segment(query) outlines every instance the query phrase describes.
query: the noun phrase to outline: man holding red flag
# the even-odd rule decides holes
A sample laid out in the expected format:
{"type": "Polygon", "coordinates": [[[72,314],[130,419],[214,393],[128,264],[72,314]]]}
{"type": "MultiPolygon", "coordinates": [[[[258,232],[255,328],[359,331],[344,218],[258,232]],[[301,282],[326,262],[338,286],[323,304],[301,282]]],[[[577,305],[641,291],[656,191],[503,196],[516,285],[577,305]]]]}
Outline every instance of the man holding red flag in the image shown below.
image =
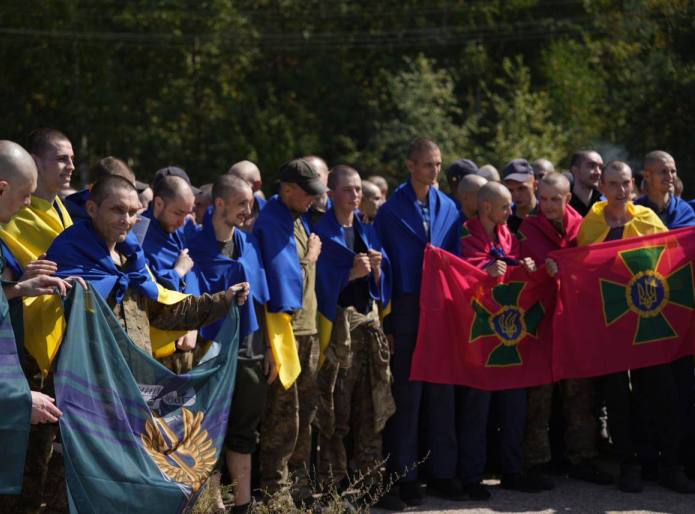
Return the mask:
{"type": "MultiPolygon", "coordinates": [[[[552,172],[545,175],[539,180],[538,195],[540,210],[539,214],[531,214],[524,219],[517,234],[520,240],[521,256],[531,258],[536,262],[544,262],[551,251],[576,246],[576,240],[582,221],[582,216],[569,205],[571,197],[569,180],[562,174],[552,172]]],[[[571,477],[602,485],[612,483],[612,477],[607,473],[598,469],[594,461],[598,455],[596,437],[596,419],[592,411],[593,383],[592,379],[567,379],[558,384],[563,400],[562,404],[566,427],[565,436],[566,456],[572,466],[569,473],[571,477]]],[[[554,485],[550,477],[543,473],[543,467],[550,461],[551,451],[548,431],[552,407],[553,383],[528,389],[528,407],[524,448],[525,478],[529,486],[545,489],[552,489],[554,485]]]]}
{"type": "MultiPolygon", "coordinates": [[[[681,493],[695,493],[695,483],[687,479],[679,462],[681,431],[677,395],[670,367],[661,365],[632,369],[628,372],[616,372],[601,377],[601,384],[608,411],[608,425],[615,448],[621,459],[621,466],[618,487],[625,492],[639,492],[643,490],[641,468],[636,454],[635,441],[636,425],[647,423],[652,419],[657,422],[658,441],[661,451],[661,482],[665,487],[681,493]]],[[[629,200],[633,184],[631,168],[621,161],[613,161],[607,165],[601,178],[601,191],[608,200],[594,204],[582,223],[578,236],[578,242],[580,246],[665,232],[667,228],[653,211],[640,205],[635,205],[629,200]]],[[[557,265],[550,259],[547,264],[548,270],[553,274],[557,272],[557,265]]]]}
{"type": "MultiPolygon", "coordinates": [[[[473,500],[487,500],[491,495],[482,482],[487,455],[487,422],[493,395],[499,407],[499,419],[501,430],[501,448],[500,463],[503,475],[501,482],[502,488],[531,492],[541,491],[538,486],[530,487],[522,477],[522,447],[526,413],[526,388],[493,392],[463,386],[457,407],[459,418],[459,455],[460,477],[466,491],[473,500]]],[[[483,270],[491,277],[504,277],[509,267],[521,265],[529,272],[535,271],[534,261],[530,258],[520,259],[519,242],[507,228],[507,221],[511,213],[512,198],[508,189],[500,183],[488,182],[478,192],[478,217],[465,222],[461,242],[461,256],[469,263],[483,270]]]]}

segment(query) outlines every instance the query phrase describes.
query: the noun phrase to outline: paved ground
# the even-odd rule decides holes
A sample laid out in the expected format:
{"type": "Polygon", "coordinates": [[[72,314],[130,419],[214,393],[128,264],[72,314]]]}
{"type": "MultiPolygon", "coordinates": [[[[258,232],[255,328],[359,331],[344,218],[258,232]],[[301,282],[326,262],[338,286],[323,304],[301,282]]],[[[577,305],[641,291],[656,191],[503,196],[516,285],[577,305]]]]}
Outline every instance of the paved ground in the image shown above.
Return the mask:
{"type": "MultiPolygon", "coordinates": [[[[556,488],[551,491],[535,494],[518,493],[499,489],[496,481],[485,482],[491,486],[492,498],[487,502],[453,502],[436,498],[428,497],[424,506],[411,508],[406,512],[429,513],[564,513],[594,513],[609,512],[634,513],[651,512],[681,514],[695,514],[695,495],[681,495],[663,488],[652,482],[645,482],[644,493],[636,494],[623,493],[613,486],[598,486],[564,478],[556,478],[556,488]]],[[[372,513],[385,514],[389,512],[373,508],[372,513]]]]}

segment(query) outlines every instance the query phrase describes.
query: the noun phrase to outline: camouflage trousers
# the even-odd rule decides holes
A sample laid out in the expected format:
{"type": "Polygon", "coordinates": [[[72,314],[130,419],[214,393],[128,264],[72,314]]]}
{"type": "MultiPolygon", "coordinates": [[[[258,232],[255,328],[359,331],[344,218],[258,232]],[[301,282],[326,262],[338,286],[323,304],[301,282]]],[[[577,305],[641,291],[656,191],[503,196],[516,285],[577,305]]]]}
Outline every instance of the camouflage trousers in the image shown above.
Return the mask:
{"type": "MultiPolygon", "coordinates": [[[[377,314],[369,317],[361,315],[350,308],[339,313],[334,332],[343,313],[347,312],[349,331],[347,355],[336,356],[340,351],[330,352],[319,372],[318,381],[321,398],[317,418],[319,429],[319,458],[318,473],[321,484],[336,483],[347,477],[349,460],[343,439],[350,433],[353,441],[352,468],[363,475],[376,476],[374,469],[382,461],[382,431],[386,421],[396,411],[390,387],[391,381],[388,344],[379,325],[377,314]]],[[[336,341],[331,340],[332,350],[336,341]]]]}
{"type": "MultiPolygon", "coordinates": [[[[572,465],[584,460],[596,458],[597,454],[597,421],[593,408],[594,385],[592,379],[570,379],[559,382],[557,386],[562,397],[563,416],[566,424],[564,437],[567,458],[572,465]]],[[[552,399],[554,384],[545,385],[528,389],[528,399],[527,422],[524,443],[524,465],[529,467],[549,462],[551,458],[551,451],[549,437],[549,423],[551,415],[552,399]]]]}
{"type": "Polygon", "coordinates": [[[261,488],[271,495],[289,485],[289,473],[296,481],[295,497],[302,499],[309,494],[309,469],[312,445],[311,426],[317,410],[317,390],[316,379],[319,357],[319,340],[316,334],[306,336],[296,336],[301,372],[295,383],[287,390],[277,379],[268,389],[266,408],[260,433],[260,446],[259,459],[261,471],[261,488]]]}

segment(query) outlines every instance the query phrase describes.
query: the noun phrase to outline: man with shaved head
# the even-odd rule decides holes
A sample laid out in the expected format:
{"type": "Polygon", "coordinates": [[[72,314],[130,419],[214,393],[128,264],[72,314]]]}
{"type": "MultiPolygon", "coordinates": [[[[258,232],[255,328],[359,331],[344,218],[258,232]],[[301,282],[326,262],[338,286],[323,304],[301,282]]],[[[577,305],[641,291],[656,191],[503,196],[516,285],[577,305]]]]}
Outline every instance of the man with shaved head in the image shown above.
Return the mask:
{"type": "Polygon", "coordinates": [[[262,184],[261,173],[257,165],[250,161],[246,160],[242,160],[232,165],[228,171],[228,174],[235,176],[247,182],[252,189],[254,200],[252,207],[252,211],[251,215],[247,217],[245,223],[240,228],[249,232],[253,230],[253,225],[259,214],[261,209],[265,206],[266,201],[262,194],[261,188],[262,184]]]}
{"type": "MultiPolygon", "coordinates": [[[[485,391],[470,387],[461,387],[457,405],[460,478],[467,493],[473,500],[488,500],[491,494],[482,482],[487,455],[487,423],[492,399],[498,404],[500,432],[500,460],[502,476],[501,488],[530,492],[539,491],[538,487],[523,480],[522,471],[522,447],[526,416],[526,388],[494,392],[485,391]]],[[[489,182],[478,189],[478,216],[465,222],[460,241],[461,256],[468,262],[484,271],[491,277],[503,277],[510,266],[522,266],[530,272],[536,271],[533,259],[521,257],[518,241],[509,230],[507,222],[512,210],[512,196],[505,186],[496,182],[489,182]]]]}
{"type": "Polygon", "coordinates": [[[501,178],[498,171],[493,165],[489,164],[484,164],[486,165],[481,166],[479,170],[478,174],[484,178],[488,181],[493,182],[500,182],[501,178]]]}
{"type": "MultiPolygon", "coordinates": [[[[647,194],[636,200],[634,204],[648,207],[656,213],[669,230],[681,228],[695,225],[695,214],[689,204],[675,195],[674,183],[677,178],[677,169],[675,160],[670,154],[656,149],[644,157],[643,174],[647,194]]],[[[693,399],[693,359],[688,356],[669,365],[677,391],[680,407],[680,419],[682,427],[683,442],[682,449],[684,455],[681,461],[692,469],[695,468],[695,449],[692,444],[695,433],[695,410],[693,399]]],[[[659,448],[655,446],[655,434],[649,433],[642,438],[641,458],[642,464],[646,468],[656,469],[659,448]]],[[[668,374],[668,369],[663,369],[663,374],[668,374]]]]}
{"type": "Polygon", "coordinates": [[[367,180],[362,180],[362,199],[360,203],[359,210],[361,214],[361,221],[364,223],[373,223],[379,209],[384,202],[384,198],[382,195],[381,191],[377,185],[367,180]]]}
{"type": "MultiPolygon", "coordinates": [[[[0,411],[4,414],[0,427],[4,443],[0,448],[0,460],[3,464],[3,480],[0,484],[0,494],[20,494],[27,445],[26,433],[31,433],[29,441],[33,448],[26,462],[29,475],[23,486],[25,494],[38,487],[31,480],[36,463],[33,456],[36,452],[37,438],[45,431],[30,428],[30,424],[51,423],[49,432],[54,434],[61,412],[55,405],[52,396],[39,391],[36,383],[29,385],[23,375],[16,343],[13,336],[7,299],[52,294],[55,288],[64,295],[71,285],[61,279],[43,274],[34,274],[30,277],[14,283],[6,283],[0,292],[1,320],[5,334],[0,340],[0,352],[3,356],[0,366],[0,372],[5,378],[0,381],[0,411]]],[[[36,187],[37,171],[32,157],[19,145],[10,141],[0,141],[0,223],[5,224],[24,207],[30,204],[30,196],[36,187]]],[[[20,512],[28,506],[25,498],[0,496],[0,511],[5,512],[20,512]]],[[[4,260],[0,252],[0,273],[4,267],[4,260]]]]}
{"type": "Polygon", "coordinates": [[[199,187],[200,192],[195,196],[194,207],[194,211],[195,221],[197,225],[202,225],[208,209],[212,204],[212,184],[208,183],[199,187]]]}
{"type": "Polygon", "coordinates": [[[367,180],[376,185],[380,189],[383,200],[385,202],[388,196],[389,186],[387,180],[383,177],[379,175],[370,175],[367,180]]]}
{"type": "Polygon", "coordinates": [[[459,204],[463,222],[476,216],[478,208],[477,201],[477,194],[481,187],[485,185],[488,181],[480,175],[474,174],[470,174],[461,178],[458,184],[456,192],[459,204]]]}
{"type": "MultiPolygon", "coordinates": [[[[539,181],[538,190],[539,212],[526,217],[518,231],[522,256],[533,258],[535,262],[544,263],[550,252],[576,246],[582,218],[569,204],[571,197],[569,181],[564,175],[549,171],[539,181]]],[[[573,478],[604,485],[612,483],[612,477],[597,466],[597,422],[593,412],[593,381],[589,379],[570,379],[559,383],[558,388],[562,398],[562,406],[565,423],[565,455],[570,464],[569,474],[573,478]]],[[[554,384],[548,384],[528,389],[528,408],[524,446],[524,462],[527,485],[541,489],[550,489],[555,486],[543,470],[551,458],[549,431],[554,384]]]]}
{"type": "Polygon", "coordinates": [[[411,143],[407,151],[405,164],[410,176],[408,180],[396,189],[389,199],[379,210],[374,225],[385,252],[391,260],[393,276],[392,312],[384,321],[384,332],[391,338],[393,351],[391,366],[393,377],[392,391],[396,405],[396,413],[389,419],[384,432],[384,447],[389,457],[387,463],[388,471],[403,477],[389,496],[390,501],[400,500],[400,506],[422,504],[423,498],[417,479],[418,471],[413,465],[425,452],[431,454],[425,465],[428,469],[428,484],[430,493],[457,500],[465,497],[456,478],[456,444],[454,390],[453,385],[424,383],[410,380],[411,363],[418,331],[421,272],[425,248],[428,243],[454,253],[458,253],[459,214],[452,200],[434,187],[441,171],[442,160],[439,146],[428,138],[418,138],[411,143]],[[420,448],[421,439],[424,447],[420,448]]]}
{"type": "Polygon", "coordinates": [[[543,158],[540,158],[532,163],[532,166],[536,180],[540,180],[545,174],[555,172],[554,164],[547,159],[543,158]]]}
{"type": "MultiPolygon", "coordinates": [[[[253,190],[247,181],[232,174],[226,174],[217,178],[212,188],[213,209],[205,215],[202,228],[190,241],[191,255],[195,262],[195,270],[200,278],[201,291],[212,294],[222,290],[240,281],[248,280],[250,287],[250,301],[240,309],[240,334],[236,379],[230,412],[225,448],[226,463],[232,480],[235,505],[232,512],[248,512],[251,500],[251,456],[256,451],[260,424],[265,409],[268,384],[272,384],[277,376],[277,369],[265,332],[263,309],[268,299],[268,287],[257,241],[254,235],[241,230],[251,212],[253,201],[253,190]]],[[[202,339],[213,340],[221,326],[219,322],[201,330],[202,339]]]]}
{"type": "Polygon", "coordinates": [[[603,160],[600,154],[593,150],[580,150],[573,154],[570,161],[570,171],[574,178],[572,193],[571,205],[581,216],[586,216],[594,204],[600,200],[601,194],[599,191],[599,185],[604,164],[603,160]]]}

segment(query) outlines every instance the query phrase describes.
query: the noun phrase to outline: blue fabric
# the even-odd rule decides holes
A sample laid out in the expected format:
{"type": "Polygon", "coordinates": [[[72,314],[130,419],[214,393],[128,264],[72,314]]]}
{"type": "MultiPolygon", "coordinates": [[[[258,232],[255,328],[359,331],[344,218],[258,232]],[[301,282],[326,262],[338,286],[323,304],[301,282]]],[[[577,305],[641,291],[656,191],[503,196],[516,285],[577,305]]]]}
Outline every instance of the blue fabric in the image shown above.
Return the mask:
{"type": "Polygon", "coordinates": [[[374,225],[382,245],[390,259],[393,272],[393,296],[418,293],[420,288],[422,265],[425,245],[430,243],[457,255],[460,251],[458,246],[460,225],[460,215],[453,202],[444,194],[432,187],[429,189],[428,204],[430,220],[429,238],[425,232],[422,215],[411,183],[408,181],[397,188],[387,202],[379,209],[374,225]]]}
{"type": "Polygon", "coordinates": [[[23,268],[17,260],[9,248],[4,241],[5,240],[0,239],[0,252],[2,253],[4,268],[10,269],[12,273],[17,280],[22,276],[24,272],[23,268]]]}
{"type": "Polygon", "coordinates": [[[178,513],[194,503],[203,483],[213,470],[222,450],[235,381],[238,346],[238,310],[232,306],[219,335],[199,364],[188,373],[180,375],[172,372],[137,347],[130,339],[100,295],[76,285],[67,300],[68,326],[56,365],[55,385],[57,404],[64,414],[59,421],[71,513],[178,513]]]}
{"type": "MultiPolygon", "coordinates": [[[[85,204],[89,197],[90,191],[89,189],[85,189],[67,196],[63,201],[64,205],[71,217],[74,223],[80,220],[89,220],[90,218],[85,208],[85,204]]],[[[55,209],[59,212],[59,209],[55,209]]]]}
{"type": "MultiPolygon", "coordinates": [[[[279,197],[275,195],[269,199],[266,205],[260,213],[254,227],[254,234],[258,241],[266,274],[269,294],[268,311],[273,312],[293,312],[302,308],[303,300],[304,279],[297,252],[294,234],[294,217],[290,210],[281,202],[279,197]]],[[[312,233],[308,224],[302,217],[302,222],[308,234],[312,233]]]]}
{"type": "MultiPolygon", "coordinates": [[[[266,276],[256,238],[251,234],[235,229],[233,235],[234,247],[239,259],[230,259],[222,253],[214,231],[212,220],[213,212],[211,208],[206,214],[202,228],[190,243],[190,254],[195,263],[194,270],[198,276],[201,292],[214,293],[224,290],[235,284],[245,281],[249,282],[251,299],[259,305],[264,305],[269,298],[266,276]]],[[[240,309],[240,337],[242,338],[259,329],[253,302],[248,301],[240,309]]],[[[221,321],[202,328],[200,332],[203,338],[210,340],[214,338],[221,326],[221,321]]]]}
{"type": "Polygon", "coordinates": [[[21,367],[16,343],[10,319],[9,304],[2,288],[0,288],[0,413],[0,463],[0,494],[19,494],[21,490],[24,471],[24,466],[29,437],[32,401],[28,384],[21,367]]]}
{"type": "Polygon", "coordinates": [[[149,267],[158,282],[168,289],[195,295],[200,295],[200,290],[196,274],[191,270],[183,278],[175,271],[174,267],[181,251],[188,247],[186,237],[183,226],[172,233],[165,231],[159,222],[154,216],[152,209],[150,207],[141,215],[150,219],[150,221],[142,247],[149,267]]]}
{"type": "MultiPolygon", "coordinates": [[[[330,321],[335,321],[339,295],[348,284],[348,279],[356,253],[347,246],[345,240],[345,231],[336,218],[335,212],[331,207],[316,225],[315,232],[321,238],[322,244],[321,252],[317,264],[316,289],[319,312],[330,321]]],[[[373,299],[387,305],[390,299],[391,287],[391,275],[390,262],[384,253],[373,226],[361,224],[357,211],[354,215],[353,225],[355,232],[362,240],[366,244],[367,248],[382,252],[381,278],[379,288],[371,275],[370,279],[370,294],[373,299]]]]}
{"type": "MultiPolygon", "coordinates": [[[[695,212],[692,205],[678,197],[672,195],[666,209],[666,216],[664,222],[668,229],[676,229],[695,225],[695,212]]],[[[659,216],[661,215],[656,211],[646,195],[634,201],[634,205],[641,205],[651,208],[659,216]]]]}
{"type": "Polygon", "coordinates": [[[266,200],[257,193],[254,193],[254,197],[255,201],[258,205],[258,207],[259,211],[263,209],[267,202],[267,200],[266,200]]]}
{"type": "Polygon", "coordinates": [[[155,301],[159,298],[157,286],[146,269],[146,261],[143,251],[133,236],[129,234],[123,242],[116,245],[116,249],[126,258],[126,263],[122,270],[116,267],[103,240],[95,231],[90,220],[73,225],[60,234],[53,242],[47,252],[47,259],[56,262],[58,266],[57,276],[62,277],[77,275],[90,282],[101,295],[106,300],[114,289],[116,302],[121,303],[128,287],[134,287],[140,293],[155,301]]]}

